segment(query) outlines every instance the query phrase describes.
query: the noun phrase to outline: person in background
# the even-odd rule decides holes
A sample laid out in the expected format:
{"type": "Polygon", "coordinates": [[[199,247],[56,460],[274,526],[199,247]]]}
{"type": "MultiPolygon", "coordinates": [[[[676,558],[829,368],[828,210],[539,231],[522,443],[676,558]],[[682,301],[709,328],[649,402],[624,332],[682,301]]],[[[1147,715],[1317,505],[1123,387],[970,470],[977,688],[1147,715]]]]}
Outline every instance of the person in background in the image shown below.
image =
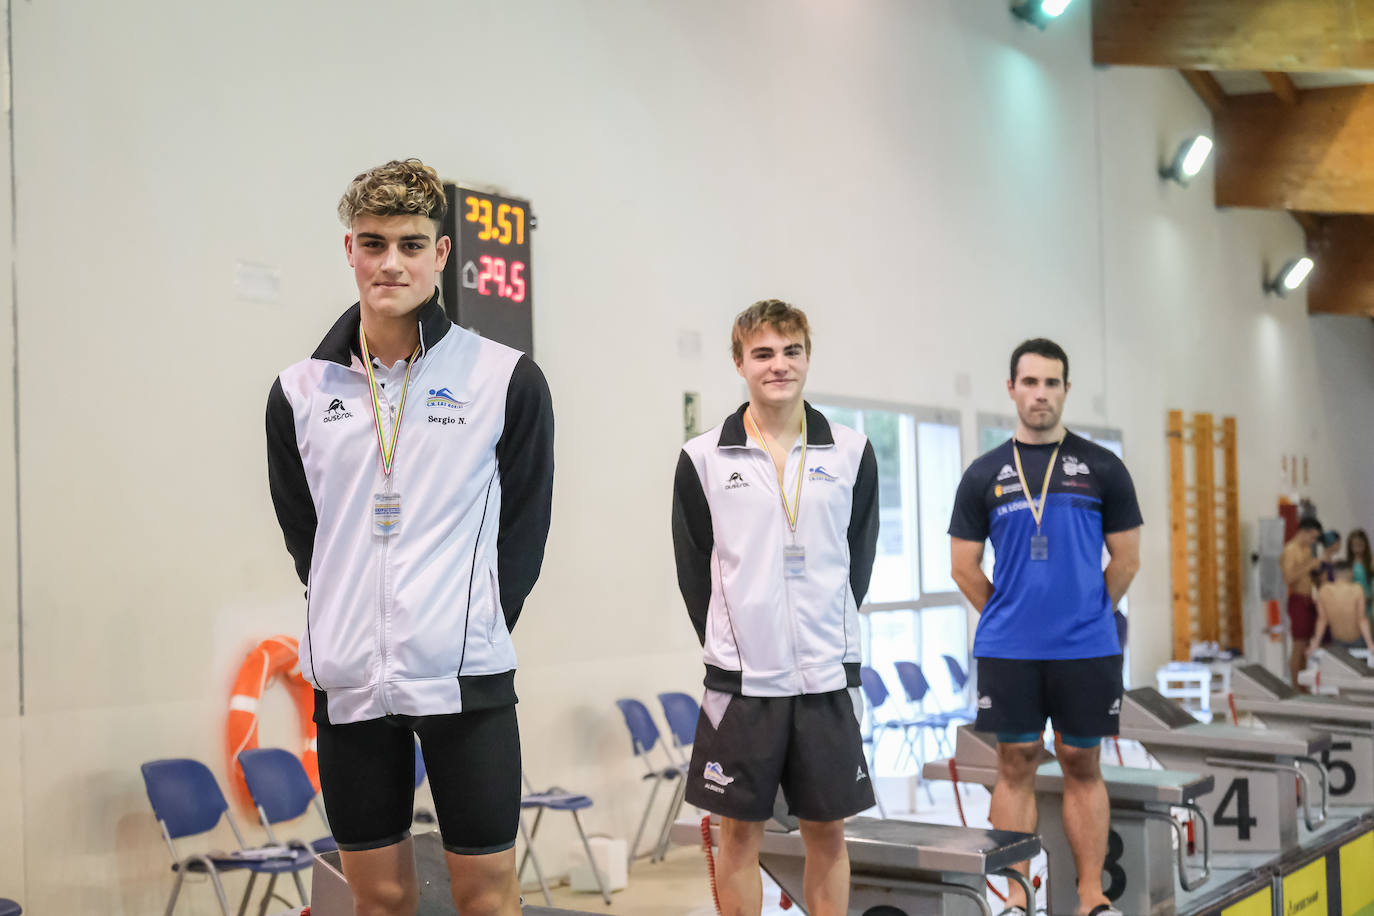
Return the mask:
{"type": "MultiPolygon", "coordinates": [[[[1323,558],[1316,553],[1316,546],[1323,533],[1323,527],[1318,519],[1308,516],[1299,522],[1297,532],[1285,545],[1280,558],[1280,564],[1288,594],[1288,611],[1292,644],[1289,662],[1291,682],[1300,690],[1305,690],[1298,685],[1297,676],[1305,664],[1308,644],[1314,632],[1316,623],[1316,611],[1313,599],[1314,577],[1318,572],[1323,558]]],[[[1330,558],[1329,547],[1325,553],[1330,558]]]]}
{"type": "Polygon", "coordinates": [[[1374,572],[1374,559],[1371,555],[1369,540],[1365,530],[1360,527],[1351,531],[1347,537],[1347,554],[1346,559],[1351,568],[1353,581],[1361,587],[1365,595],[1366,615],[1374,626],[1374,590],[1371,586],[1371,576],[1374,572]]]}
{"type": "Polygon", "coordinates": [[[1347,648],[1366,648],[1374,655],[1374,639],[1365,612],[1365,597],[1363,589],[1354,582],[1350,565],[1345,559],[1334,561],[1335,581],[1323,584],[1315,593],[1317,620],[1315,631],[1307,650],[1309,656],[1319,649],[1328,630],[1335,645],[1347,648]]]}

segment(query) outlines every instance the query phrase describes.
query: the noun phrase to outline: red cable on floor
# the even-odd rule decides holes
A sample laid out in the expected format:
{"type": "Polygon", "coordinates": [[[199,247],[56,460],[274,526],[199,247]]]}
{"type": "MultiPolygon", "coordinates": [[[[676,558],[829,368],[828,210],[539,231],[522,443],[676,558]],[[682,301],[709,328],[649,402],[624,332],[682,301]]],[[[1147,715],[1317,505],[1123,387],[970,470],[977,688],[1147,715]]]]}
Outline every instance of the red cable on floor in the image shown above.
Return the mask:
{"type": "Polygon", "coordinates": [[[701,820],[701,829],[703,844],[703,849],[707,862],[710,887],[714,906],[717,916],[721,916],[721,912],[715,870],[715,862],[712,847],[710,824],[710,815],[704,815],[701,820]]]}
{"type": "MultiPolygon", "coordinates": [[[[954,758],[947,760],[956,804],[961,823],[964,827],[968,826],[959,791],[959,783],[956,764],[954,758]]],[[[1007,903],[1007,897],[995,888],[988,879],[985,884],[1002,903],[1007,903]]]]}
{"type": "Polygon", "coordinates": [[[1119,743],[1119,739],[1114,737],[1112,743],[1120,766],[1124,767],[1124,760],[1119,743]]]}
{"type": "Polygon", "coordinates": [[[1230,710],[1232,716],[1233,724],[1238,725],[1238,718],[1236,706],[1234,702],[1234,698],[1233,693],[1228,693],[1227,698],[1230,710]]]}

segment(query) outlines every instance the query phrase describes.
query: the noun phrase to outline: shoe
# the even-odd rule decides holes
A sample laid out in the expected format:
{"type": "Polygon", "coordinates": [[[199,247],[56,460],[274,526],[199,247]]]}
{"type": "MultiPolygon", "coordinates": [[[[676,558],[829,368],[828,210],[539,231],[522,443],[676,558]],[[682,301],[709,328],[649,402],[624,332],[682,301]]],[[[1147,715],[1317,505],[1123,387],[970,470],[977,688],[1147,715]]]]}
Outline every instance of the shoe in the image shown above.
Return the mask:
{"type": "Polygon", "coordinates": [[[998,916],[1027,916],[1025,909],[1020,906],[1009,906],[999,913],[998,916]]]}
{"type": "Polygon", "coordinates": [[[1124,915],[1111,904],[1104,903],[1098,905],[1091,910],[1088,916],[1122,916],[1124,915]]]}

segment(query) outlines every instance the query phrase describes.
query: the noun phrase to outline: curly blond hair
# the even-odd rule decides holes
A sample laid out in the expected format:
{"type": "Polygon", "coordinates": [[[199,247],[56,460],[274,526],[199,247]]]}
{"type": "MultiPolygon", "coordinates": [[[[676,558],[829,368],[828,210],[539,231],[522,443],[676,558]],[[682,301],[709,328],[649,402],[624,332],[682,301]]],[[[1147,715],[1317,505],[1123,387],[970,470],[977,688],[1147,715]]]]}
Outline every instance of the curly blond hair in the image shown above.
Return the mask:
{"type": "Polygon", "coordinates": [[[415,157],[404,160],[393,160],[359,174],[349,185],[338,205],[338,215],[343,224],[350,229],[357,216],[423,215],[434,221],[437,238],[442,232],[442,220],[448,208],[443,186],[436,171],[415,157]]]}
{"type": "Polygon", "coordinates": [[[771,326],[780,335],[789,336],[798,334],[802,336],[806,354],[811,355],[810,327],[806,314],[800,309],[786,302],[775,299],[766,299],[754,303],[736,317],[731,334],[731,352],[736,365],[742,362],[744,341],[750,337],[763,325],[771,326]]]}

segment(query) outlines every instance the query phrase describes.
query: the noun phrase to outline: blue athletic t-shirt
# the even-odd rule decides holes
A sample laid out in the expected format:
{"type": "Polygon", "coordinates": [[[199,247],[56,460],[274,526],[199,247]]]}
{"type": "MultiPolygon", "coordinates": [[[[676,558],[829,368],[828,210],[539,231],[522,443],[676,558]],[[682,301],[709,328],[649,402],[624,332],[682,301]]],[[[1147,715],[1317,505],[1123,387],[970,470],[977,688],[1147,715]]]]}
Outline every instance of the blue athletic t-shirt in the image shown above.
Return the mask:
{"type": "MultiPolygon", "coordinates": [[[[1106,449],[1072,433],[1067,432],[1054,465],[1040,531],[1047,540],[1047,560],[1031,559],[1031,539],[1037,528],[1018,478],[1011,439],[974,461],[964,475],[957,491],[949,535],[969,541],[991,540],[995,555],[992,595],[979,618],[973,651],[975,657],[1044,660],[1093,658],[1118,654],[1121,650],[1103,575],[1102,556],[1105,535],[1137,528],[1142,520],[1131,478],[1122,461],[1106,449]]],[[[1046,469],[1055,444],[1031,445],[1017,442],[1026,481],[1038,503],[1046,469]]]]}

